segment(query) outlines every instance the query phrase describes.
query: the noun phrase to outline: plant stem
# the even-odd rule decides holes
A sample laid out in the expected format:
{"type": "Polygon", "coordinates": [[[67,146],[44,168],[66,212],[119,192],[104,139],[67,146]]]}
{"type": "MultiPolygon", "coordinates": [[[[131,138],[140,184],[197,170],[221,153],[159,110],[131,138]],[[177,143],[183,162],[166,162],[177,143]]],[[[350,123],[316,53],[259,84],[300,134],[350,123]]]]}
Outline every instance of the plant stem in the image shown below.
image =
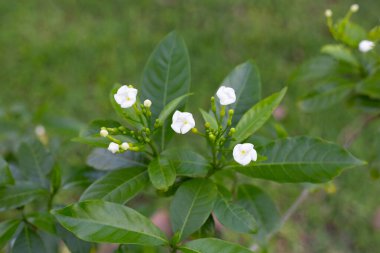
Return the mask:
{"type": "Polygon", "coordinates": [[[295,212],[298,208],[307,198],[310,192],[308,188],[304,188],[303,190],[295,201],[288,209],[284,215],[281,220],[281,224],[284,224],[295,212]]]}

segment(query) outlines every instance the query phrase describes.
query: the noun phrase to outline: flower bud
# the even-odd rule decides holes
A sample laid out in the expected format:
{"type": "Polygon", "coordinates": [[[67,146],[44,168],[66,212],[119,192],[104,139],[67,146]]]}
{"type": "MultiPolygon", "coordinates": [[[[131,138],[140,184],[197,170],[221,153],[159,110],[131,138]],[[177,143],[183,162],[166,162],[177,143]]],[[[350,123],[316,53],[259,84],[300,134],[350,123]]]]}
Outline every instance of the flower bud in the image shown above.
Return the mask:
{"type": "Polygon", "coordinates": [[[198,133],[198,129],[197,128],[193,128],[191,129],[194,134],[197,134],[198,133]]]}
{"type": "Polygon", "coordinates": [[[152,104],[151,100],[147,99],[144,101],[144,105],[146,108],[150,108],[152,104]]]}
{"type": "Polygon", "coordinates": [[[100,135],[103,137],[107,137],[109,133],[108,132],[107,130],[103,128],[103,129],[100,130],[100,135]]]}
{"type": "Polygon", "coordinates": [[[130,146],[127,142],[123,142],[121,145],[121,149],[125,150],[125,151],[129,149],[130,147],[130,146]]]}
{"type": "Polygon", "coordinates": [[[210,128],[210,123],[208,122],[205,123],[205,127],[206,129],[210,128]]]}
{"type": "Polygon", "coordinates": [[[208,136],[211,141],[215,141],[215,136],[214,135],[210,133],[209,136],[208,136]]]}
{"type": "Polygon", "coordinates": [[[357,4],[353,4],[352,6],[351,4],[350,11],[354,13],[358,11],[359,9],[359,5],[357,4]]]}
{"type": "Polygon", "coordinates": [[[108,149],[110,152],[115,153],[119,151],[119,145],[117,143],[113,142],[111,142],[108,147],[108,149]]]}
{"type": "Polygon", "coordinates": [[[326,9],[325,11],[325,15],[326,17],[330,17],[334,14],[333,13],[330,9],[326,9]]]}

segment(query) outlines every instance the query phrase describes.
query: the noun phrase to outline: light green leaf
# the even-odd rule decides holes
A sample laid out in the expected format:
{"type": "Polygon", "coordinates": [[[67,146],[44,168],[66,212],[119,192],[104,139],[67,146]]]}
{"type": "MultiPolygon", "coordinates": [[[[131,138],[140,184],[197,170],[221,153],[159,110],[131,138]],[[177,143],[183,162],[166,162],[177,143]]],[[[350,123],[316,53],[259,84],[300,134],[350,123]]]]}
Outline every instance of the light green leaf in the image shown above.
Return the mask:
{"type": "Polygon", "coordinates": [[[49,213],[45,212],[37,212],[39,213],[34,213],[27,216],[27,218],[28,222],[32,224],[38,228],[42,230],[52,234],[55,235],[57,234],[56,228],[55,221],[54,217],[49,213]]]}
{"type": "Polygon", "coordinates": [[[212,211],[217,194],[216,186],[208,179],[193,179],[182,184],[175,194],[170,207],[170,218],[173,230],[176,235],[175,237],[179,242],[185,239],[203,225],[212,211]]]}
{"type": "Polygon", "coordinates": [[[183,101],[189,96],[193,94],[189,93],[181,96],[171,101],[166,105],[165,106],[159,115],[158,118],[161,123],[163,123],[169,115],[171,115],[179,106],[179,105],[183,104],[183,101]]]}
{"type": "Polygon", "coordinates": [[[292,138],[286,138],[277,140],[263,147],[257,149],[257,153],[268,158],[264,161],[251,163],[247,166],[234,165],[229,167],[247,176],[255,178],[260,178],[284,183],[287,182],[298,183],[302,182],[319,183],[327,182],[340,174],[343,169],[364,165],[365,163],[357,159],[346,150],[335,144],[319,139],[307,137],[296,137],[292,138]]]}
{"type": "Polygon", "coordinates": [[[249,137],[264,125],[267,120],[271,117],[273,111],[275,110],[282,100],[287,90],[286,86],[281,91],[270,96],[262,100],[255,105],[244,114],[238,123],[236,127],[236,131],[233,136],[237,142],[241,142],[249,137]]]}
{"type": "Polygon", "coordinates": [[[242,206],[252,214],[255,218],[258,224],[259,228],[257,236],[259,240],[265,240],[267,236],[271,234],[280,228],[281,222],[280,215],[277,208],[274,203],[270,196],[257,187],[252,185],[245,184],[239,186],[237,190],[237,203],[242,206]]]}
{"type": "Polygon", "coordinates": [[[2,211],[20,207],[29,203],[37,198],[48,194],[47,190],[37,186],[25,183],[18,185],[8,185],[0,188],[0,211],[2,211]]]}
{"type": "Polygon", "coordinates": [[[372,28],[368,34],[368,39],[375,42],[380,40],[380,26],[374,26],[376,27],[372,28]]]}
{"type": "Polygon", "coordinates": [[[0,186],[10,184],[14,184],[14,179],[7,163],[1,156],[0,159],[0,186]]]}
{"type": "Polygon", "coordinates": [[[172,165],[176,169],[176,173],[178,176],[195,177],[205,177],[211,168],[209,161],[204,157],[198,153],[192,150],[184,148],[173,148],[164,151],[161,155],[169,159],[172,165]]]}
{"type": "Polygon", "coordinates": [[[354,66],[359,66],[359,62],[358,61],[354,56],[350,50],[344,46],[340,44],[333,45],[329,44],[331,45],[326,45],[322,47],[321,52],[329,55],[335,59],[339,61],[347,62],[348,63],[354,66]]]}
{"type": "Polygon", "coordinates": [[[172,186],[175,181],[176,177],[176,171],[170,159],[168,159],[165,157],[158,156],[158,157],[151,161],[151,162],[148,167],[148,171],[150,180],[154,187],[159,190],[167,191],[170,186],[172,186]]]}
{"type": "Polygon", "coordinates": [[[184,253],[252,253],[252,251],[248,250],[248,249],[236,244],[218,239],[214,238],[205,238],[196,240],[187,243],[183,246],[180,247],[180,250],[184,253]]]}
{"type": "Polygon", "coordinates": [[[237,123],[246,111],[248,110],[261,99],[261,81],[259,72],[258,68],[255,63],[251,60],[248,61],[237,66],[233,69],[223,81],[221,85],[223,86],[230,87],[234,89],[236,94],[236,102],[228,106],[228,109],[234,109],[233,124],[237,123]]]}
{"type": "Polygon", "coordinates": [[[44,253],[48,253],[46,249],[43,241],[39,235],[34,231],[26,226],[24,226],[24,228],[22,232],[18,235],[12,248],[12,253],[44,253]]]}
{"type": "Polygon", "coordinates": [[[118,203],[123,204],[125,203],[139,193],[149,182],[147,173],[146,168],[130,168],[126,169],[118,170],[107,173],[108,174],[94,182],[92,185],[90,185],[82,195],[80,199],[81,201],[93,199],[102,199],[106,201],[118,203]]]}
{"type": "Polygon", "coordinates": [[[377,71],[368,77],[360,83],[359,83],[357,87],[357,91],[362,94],[366,95],[372,98],[379,99],[380,99],[380,71],[377,71]]]}
{"type": "Polygon", "coordinates": [[[339,40],[348,45],[352,47],[357,48],[358,44],[363,40],[366,39],[367,35],[366,31],[360,26],[359,25],[345,19],[343,19],[336,24],[336,31],[335,38],[339,40]]]}
{"type": "Polygon", "coordinates": [[[107,202],[100,200],[91,200],[77,203],[61,209],[53,211],[53,214],[64,227],[76,235],[80,239],[92,242],[101,243],[109,243],[132,244],[149,245],[154,246],[163,245],[168,243],[164,234],[147,218],[131,208],[118,204],[107,202]]]}
{"type": "Polygon", "coordinates": [[[0,250],[9,242],[16,232],[20,224],[20,221],[18,220],[5,220],[0,223],[0,250]]]}
{"type": "Polygon", "coordinates": [[[205,122],[206,124],[206,122],[210,123],[210,127],[213,129],[218,129],[218,124],[213,114],[212,116],[211,113],[209,113],[201,109],[199,109],[205,122]]]}

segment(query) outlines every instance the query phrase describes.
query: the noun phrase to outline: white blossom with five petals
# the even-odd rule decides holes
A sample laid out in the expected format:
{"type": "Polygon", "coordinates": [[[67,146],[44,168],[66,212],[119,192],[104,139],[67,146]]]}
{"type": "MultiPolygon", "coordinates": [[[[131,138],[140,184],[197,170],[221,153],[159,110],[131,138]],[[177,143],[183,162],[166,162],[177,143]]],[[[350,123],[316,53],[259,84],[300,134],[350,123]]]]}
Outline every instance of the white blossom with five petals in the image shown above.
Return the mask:
{"type": "Polygon", "coordinates": [[[108,149],[110,152],[115,153],[119,151],[119,145],[117,143],[113,142],[111,142],[108,147],[108,149]]]}
{"type": "Polygon", "coordinates": [[[242,144],[236,144],[233,150],[233,156],[235,161],[240,164],[244,166],[248,164],[252,161],[256,161],[257,159],[257,153],[255,149],[254,150],[254,145],[250,143],[246,143],[242,144]]]}
{"type": "Polygon", "coordinates": [[[234,103],[236,100],[236,95],[234,89],[229,87],[221,86],[218,90],[216,94],[219,99],[221,105],[228,105],[234,103]]]}
{"type": "Polygon", "coordinates": [[[192,114],[188,112],[181,112],[177,110],[173,115],[172,120],[171,128],[177,133],[181,134],[185,134],[193,128],[195,127],[195,121],[192,114]]]}
{"type": "Polygon", "coordinates": [[[132,106],[136,102],[136,98],[138,91],[137,89],[123,85],[118,90],[116,94],[114,94],[114,98],[117,103],[123,108],[128,108],[132,106]]]}

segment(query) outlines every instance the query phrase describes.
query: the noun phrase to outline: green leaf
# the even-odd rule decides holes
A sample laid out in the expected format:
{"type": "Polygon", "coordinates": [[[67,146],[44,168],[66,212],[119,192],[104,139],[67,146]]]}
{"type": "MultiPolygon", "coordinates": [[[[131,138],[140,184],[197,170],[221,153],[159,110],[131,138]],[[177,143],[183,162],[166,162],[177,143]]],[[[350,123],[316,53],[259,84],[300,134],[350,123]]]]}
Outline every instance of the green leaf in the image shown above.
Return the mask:
{"type": "Polygon", "coordinates": [[[368,34],[368,39],[375,42],[380,40],[380,26],[374,26],[376,27],[372,28],[368,34]]]}
{"type": "Polygon", "coordinates": [[[233,202],[226,196],[220,193],[219,192],[218,198],[216,202],[214,207],[214,211],[213,211],[219,222],[228,228],[238,232],[245,233],[255,233],[257,229],[257,225],[254,217],[244,208],[238,204],[233,202]]]}
{"type": "Polygon", "coordinates": [[[261,81],[259,71],[257,65],[251,60],[248,61],[237,66],[233,69],[223,81],[221,85],[223,86],[230,87],[234,89],[236,94],[236,102],[228,106],[228,109],[234,109],[233,124],[237,123],[246,111],[248,110],[261,99],[261,81]]]}
{"type": "Polygon", "coordinates": [[[234,165],[229,167],[247,176],[255,178],[260,178],[284,183],[287,182],[298,183],[302,182],[319,183],[327,182],[340,174],[343,169],[364,165],[365,163],[357,159],[346,150],[335,144],[319,139],[307,137],[296,137],[292,138],[286,138],[277,140],[263,147],[257,149],[258,154],[267,157],[267,160],[250,164],[247,166],[234,165]]]}
{"type": "Polygon", "coordinates": [[[154,187],[159,190],[167,191],[169,187],[173,185],[175,181],[176,177],[176,171],[170,159],[165,158],[167,157],[162,157],[158,156],[158,157],[151,161],[151,162],[148,167],[148,171],[150,180],[154,187]]]}
{"type": "Polygon", "coordinates": [[[69,250],[73,253],[89,253],[91,252],[92,244],[88,242],[81,240],[57,223],[56,230],[57,230],[60,237],[69,250]]]}
{"type": "Polygon", "coordinates": [[[323,87],[328,87],[322,91],[315,91],[303,97],[299,103],[301,110],[308,112],[315,112],[330,108],[330,107],[339,103],[347,97],[351,93],[353,88],[351,84],[343,85],[328,84],[323,87]]]}
{"type": "Polygon", "coordinates": [[[362,40],[366,39],[367,35],[366,31],[360,26],[352,22],[345,19],[343,19],[336,24],[336,31],[337,31],[335,35],[336,39],[337,39],[348,45],[352,47],[357,48],[358,45],[362,40]]]}
{"type": "Polygon", "coordinates": [[[98,170],[113,170],[125,168],[136,167],[144,167],[146,166],[145,162],[140,153],[134,152],[126,152],[119,154],[112,154],[109,150],[100,148],[95,148],[90,154],[87,158],[86,164],[98,170]]]}
{"type": "Polygon", "coordinates": [[[93,199],[102,199],[106,201],[118,203],[123,204],[138,194],[141,190],[145,188],[149,181],[147,173],[146,168],[129,168],[127,169],[118,170],[107,173],[108,174],[94,182],[92,185],[90,185],[82,195],[80,199],[81,201],[93,199]]]}
{"type": "Polygon", "coordinates": [[[193,94],[189,93],[181,96],[171,101],[166,105],[165,106],[161,112],[158,117],[159,121],[163,123],[167,118],[170,115],[179,107],[179,105],[183,104],[183,101],[189,96],[193,94]]]}
{"type": "Polygon", "coordinates": [[[0,250],[8,243],[15,234],[20,224],[20,221],[18,220],[5,220],[0,223],[0,250]]]}
{"type": "Polygon", "coordinates": [[[373,99],[368,96],[362,95],[358,95],[351,97],[348,101],[350,105],[354,106],[362,111],[370,113],[375,113],[379,111],[380,109],[380,99],[373,99]]]}
{"type": "Polygon", "coordinates": [[[281,222],[280,215],[276,206],[270,196],[268,195],[258,187],[251,185],[245,184],[239,186],[237,190],[237,203],[242,206],[252,214],[255,218],[259,226],[258,235],[257,235],[260,240],[264,240],[268,236],[280,228],[281,222]]]}
{"type": "Polygon", "coordinates": [[[170,207],[170,218],[173,230],[176,234],[175,238],[179,241],[185,239],[203,225],[212,211],[217,194],[216,186],[208,179],[193,179],[182,184],[175,194],[170,207]]]}
{"type": "Polygon", "coordinates": [[[49,213],[45,212],[37,212],[39,213],[34,213],[27,216],[27,218],[28,222],[32,224],[38,228],[49,233],[54,235],[57,234],[56,228],[55,221],[54,217],[49,213]]]}
{"type": "Polygon", "coordinates": [[[21,144],[17,154],[19,164],[19,168],[23,176],[23,179],[30,181],[31,180],[37,182],[42,186],[47,186],[48,182],[46,177],[51,171],[53,167],[54,163],[54,159],[52,154],[46,150],[44,146],[38,141],[34,141],[32,142],[28,142],[21,144]]]}
{"type": "Polygon", "coordinates": [[[180,250],[184,253],[252,253],[252,251],[248,250],[248,249],[236,244],[218,239],[214,238],[205,238],[196,240],[187,243],[183,246],[180,247],[180,250]]]}
{"type": "Polygon", "coordinates": [[[25,226],[22,232],[18,235],[12,248],[12,253],[44,253],[48,253],[46,249],[43,241],[39,235],[34,231],[26,226],[25,226]]]}
{"type": "Polygon", "coordinates": [[[107,202],[100,200],[91,200],[77,203],[61,209],[53,211],[53,214],[64,227],[73,233],[79,238],[87,241],[99,243],[109,243],[132,244],[149,245],[153,246],[164,245],[168,243],[164,234],[147,218],[131,208],[118,204],[107,202]]]}
{"type": "Polygon", "coordinates": [[[8,210],[11,209],[23,206],[34,200],[39,197],[43,196],[48,193],[46,189],[41,188],[41,187],[25,183],[18,185],[8,185],[0,188],[0,211],[8,210]]]}
{"type": "Polygon", "coordinates": [[[354,66],[359,66],[359,62],[358,61],[354,56],[350,50],[344,46],[340,44],[335,44],[337,45],[326,45],[322,47],[321,52],[329,55],[335,59],[339,61],[341,61],[346,62],[354,66]]]}
{"type": "Polygon", "coordinates": [[[218,124],[214,116],[207,112],[201,109],[199,109],[205,122],[206,124],[206,122],[210,123],[210,127],[213,129],[218,129],[218,124]]]}
{"type": "Polygon", "coordinates": [[[211,168],[209,161],[204,157],[198,153],[186,148],[175,148],[169,149],[164,151],[161,155],[169,159],[172,165],[176,169],[176,173],[178,176],[195,177],[205,177],[211,168]]]}
{"type": "Polygon", "coordinates": [[[380,71],[378,71],[368,77],[360,83],[357,87],[357,91],[362,94],[369,96],[371,98],[380,99],[380,71]]]}
{"type": "Polygon", "coordinates": [[[335,60],[328,56],[322,55],[324,56],[319,56],[311,59],[307,61],[298,68],[292,75],[292,81],[303,82],[307,82],[324,78],[330,75],[336,71],[338,67],[338,62],[335,61],[335,60]]]}
{"type": "Polygon", "coordinates": [[[7,163],[1,156],[0,159],[0,186],[10,184],[14,184],[14,179],[7,163]]]}
{"type": "Polygon", "coordinates": [[[262,100],[246,112],[242,117],[238,123],[236,127],[236,131],[233,137],[235,138],[236,142],[241,142],[249,137],[264,125],[267,120],[271,117],[273,111],[275,110],[282,100],[287,90],[286,86],[281,91],[270,96],[262,100]]]}

